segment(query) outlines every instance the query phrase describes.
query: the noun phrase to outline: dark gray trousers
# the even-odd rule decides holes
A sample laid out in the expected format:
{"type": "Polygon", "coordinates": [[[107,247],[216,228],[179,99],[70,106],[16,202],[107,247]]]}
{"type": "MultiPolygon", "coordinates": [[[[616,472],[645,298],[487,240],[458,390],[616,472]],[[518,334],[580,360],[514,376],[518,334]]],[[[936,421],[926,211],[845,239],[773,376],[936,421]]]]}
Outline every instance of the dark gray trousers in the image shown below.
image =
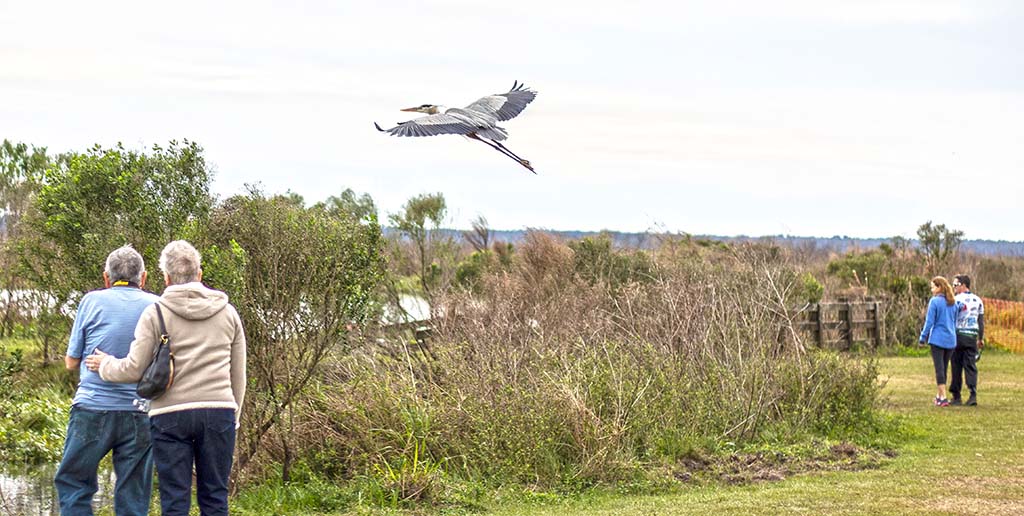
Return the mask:
{"type": "Polygon", "coordinates": [[[957,334],[957,344],[951,359],[952,378],[949,385],[949,391],[954,398],[960,398],[962,383],[965,383],[971,393],[976,392],[977,382],[977,368],[975,359],[977,352],[977,338],[965,335],[957,334]]]}

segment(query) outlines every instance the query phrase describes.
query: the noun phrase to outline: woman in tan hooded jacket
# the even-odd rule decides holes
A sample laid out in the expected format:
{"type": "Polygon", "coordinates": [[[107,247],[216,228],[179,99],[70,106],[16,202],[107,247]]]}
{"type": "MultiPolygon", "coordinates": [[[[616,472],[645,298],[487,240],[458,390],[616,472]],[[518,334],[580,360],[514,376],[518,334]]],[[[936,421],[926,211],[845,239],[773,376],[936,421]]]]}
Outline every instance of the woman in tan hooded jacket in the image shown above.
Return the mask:
{"type": "Polygon", "coordinates": [[[187,515],[190,509],[191,477],[194,464],[196,474],[197,500],[204,515],[227,514],[228,483],[237,429],[246,387],[246,340],[239,315],[224,292],[210,289],[201,283],[200,254],[189,242],[179,240],[170,243],[162,251],[159,263],[167,286],[159,302],[145,309],[136,327],[134,338],[127,356],[121,360],[101,353],[87,357],[87,367],[95,368],[104,380],[115,382],[137,382],[152,358],[160,333],[157,311],[158,304],[165,322],[175,366],[172,384],[163,395],[151,402],[149,414],[153,441],[153,455],[159,479],[161,506],[163,515],[187,515]]]}

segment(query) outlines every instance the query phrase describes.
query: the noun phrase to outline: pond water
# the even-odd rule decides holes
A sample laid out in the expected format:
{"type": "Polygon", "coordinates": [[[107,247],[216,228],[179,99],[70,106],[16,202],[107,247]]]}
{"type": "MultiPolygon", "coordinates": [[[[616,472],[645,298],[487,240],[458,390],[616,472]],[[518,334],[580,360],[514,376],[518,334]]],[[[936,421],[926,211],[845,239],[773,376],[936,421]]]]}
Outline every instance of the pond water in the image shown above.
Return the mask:
{"type": "MultiPolygon", "coordinates": [[[[59,516],[60,512],[53,480],[57,465],[46,464],[38,466],[13,466],[3,465],[0,469],[0,516],[59,516]]],[[[94,498],[93,507],[97,509],[103,507],[113,507],[113,489],[115,478],[111,468],[102,468],[99,473],[98,484],[99,489],[94,498]]]]}
{"type": "MultiPolygon", "coordinates": [[[[6,309],[7,305],[11,305],[25,317],[32,318],[36,317],[43,309],[54,305],[54,298],[47,294],[39,291],[31,290],[11,290],[11,291],[0,289],[0,309],[6,309]]],[[[71,309],[69,305],[65,310],[71,309]]]]}

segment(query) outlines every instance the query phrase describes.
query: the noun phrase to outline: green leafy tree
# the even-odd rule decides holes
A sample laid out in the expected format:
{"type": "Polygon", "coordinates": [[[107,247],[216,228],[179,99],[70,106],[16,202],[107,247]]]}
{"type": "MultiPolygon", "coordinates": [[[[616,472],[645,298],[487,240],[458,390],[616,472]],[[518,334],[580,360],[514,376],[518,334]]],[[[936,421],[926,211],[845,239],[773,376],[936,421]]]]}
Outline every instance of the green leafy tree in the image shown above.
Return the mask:
{"type": "Polygon", "coordinates": [[[400,213],[390,215],[389,220],[402,236],[410,241],[414,249],[413,258],[422,290],[429,298],[436,286],[443,283],[442,279],[445,269],[445,262],[450,259],[453,249],[451,238],[443,235],[438,231],[446,216],[447,210],[443,193],[419,195],[408,200],[400,213]]]}
{"type": "Polygon", "coordinates": [[[650,280],[653,274],[653,264],[648,255],[642,251],[626,252],[619,252],[613,249],[610,237],[606,233],[595,237],[587,237],[568,244],[574,253],[574,267],[578,276],[591,283],[603,282],[614,288],[629,282],[650,280]]]}
{"type": "Polygon", "coordinates": [[[890,261],[884,249],[875,249],[866,251],[852,251],[842,258],[831,261],[826,268],[828,273],[846,280],[850,286],[868,287],[868,292],[874,292],[885,283],[889,268],[890,261]]]}
{"type": "Polygon", "coordinates": [[[383,239],[379,225],[358,223],[355,219],[334,217],[320,209],[300,207],[285,197],[268,198],[255,191],[228,200],[214,211],[207,230],[201,239],[207,252],[203,265],[215,269],[215,280],[224,286],[245,324],[248,353],[247,359],[250,390],[247,396],[236,471],[244,470],[261,448],[260,443],[271,429],[278,429],[284,454],[283,475],[287,478],[291,462],[288,428],[278,426],[289,423],[289,411],[304,389],[317,376],[319,363],[331,352],[343,352],[354,329],[370,317],[373,294],[383,275],[383,239]]]}
{"type": "Polygon", "coordinates": [[[25,286],[22,278],[17,269],[16,245],[21,233],[21,221],[30,209],[39,189],[41,180],[51,162],[45,148],[31,147],[22,143],[16,144],[5,139],[0,146],[0,290],[8,293],[6,298],[0,298],[0,337],[9,336],[14,330],[15,324],[24,311],[14,299],[13,291],[20,290],[25,286]]]}
{"type": "Polygon", "coordinates": [[[314,207],[325,211],[332,216],[336,217],[347,216],[364,223],[377,224],[377,208],[371,196],[365,193],[360,196],[355,193],[352,189],[348,188],[343,191],[339,196],[330,196],[323,202],[317,203],[314,207]]]}
{"type": "Polygon", "coordinates": [[[276,195],[272,199],[288,203],[298,208],[302,208],[305,207],[305,200],[303,196],[295,192],[289,190],[285,193],[276,195]]]}
{"type": "MultiPolygon", "coordinates": [[[[51,339],[65,332],[68,318],[63,309],[74,302],[81,293],[100,287],[105,260],[110,251],[125,244],[131,244],[143,255],[149,270],[154,270],[160,250],[169,241],[186,236],[204,224],[212,204],[209,192],[210,174],[198,145],[188,141],[181,143],[173,141],[167,147],[155,146],[148,153],[129,150],[120,145],[107,149],[97,146],[85,152],[65,155],[46,169],[23,235],[18,242],[18,271],[45,300],[40,329],[44,358],[49,355],[51,339]]],[[[158,292],[162,290],[162,281],[152,281],[146,286],[158,292]]]]}
{"type": "MultiPolygon", "coordinates": [[[[96,287],[106,256],[114,248],[130,243],[141,253],[151,267],[156,264],[159,252],[167,242],[184,236],[192,225],[204,223],[213,202],[208,190],[211,177],[199,146],[192,142],[171,142],[166,149],[155,145],[149,154],[128,150],[121,146],[105,149],[97,146],[84,153],[71,154],[66,161],[48,169],[36,204],[41,215],[34,227],[45,240],[55,245],[73,275],[72,286],[80,292],[96,287]]],[[[158,281],[152,287],[159,289],[158,281]]]]}
{"type": "Polygon", "coordinates": [[[810,272],[806,272],[800,277],[801,287],[801,297],[809,304],[815,304],[820,302],[824,294],[824,287],[810,272]]]}
{"type": "Polygon", "coordinates": [[[498,268],[500,264],[497,255],[492,251],[486,249],[478,251],[474,251],[457,265],[455,272],[455,283],[459,286],[466,289],[475,290],[480,280],[488,273],[498,268]]]}
{"type": "Polygon", "coordinates": [[[51,162],[45,148],[31,147],[22,143],[15,144],[5,139],[0,146],[0,239],[5,240],[14,239],[17,235],[19,223],[30,206],[39,188],[40,182],[51,162]]]}
{"type": "Polygon", "coordinates": [[[883,243],[879,245],[879,249],[888,257],[890,263],[891,273],[896,276],[905,277],[921,273],[920,258],[912,240],[899,236],[895,236],[891,238],[889,243],[883,243]]]}
{"type": "Polygon", "coordinates": [[[934,225],[930,220],[918,228],[917,233],[921,246],[921,250],[927,261],[927,271],[929,275],[934,275],[942,271],[947,264],[949,259],[957,252],[961,244],[964,233],[958,230],[947,229],[944,224],[934,225]]]}

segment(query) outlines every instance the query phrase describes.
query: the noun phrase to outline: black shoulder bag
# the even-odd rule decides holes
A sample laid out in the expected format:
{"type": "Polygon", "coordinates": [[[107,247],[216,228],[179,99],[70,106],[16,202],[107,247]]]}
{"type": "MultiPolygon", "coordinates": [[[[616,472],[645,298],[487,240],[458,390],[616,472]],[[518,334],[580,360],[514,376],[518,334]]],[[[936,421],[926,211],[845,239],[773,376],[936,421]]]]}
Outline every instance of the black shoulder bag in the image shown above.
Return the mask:
{"type": "Polygon", "coordinates": [[[159,301],[156,305],[156,311],[159,321],[161,335],[158,344],[151,361],[144,371],[142,376],[137,385],[137,394],[141,397],[149,399],[155,399],[161,396],[173,383],[174,369],[174,357],[170,348],[169,337],[166,330],[159,301]]]}

